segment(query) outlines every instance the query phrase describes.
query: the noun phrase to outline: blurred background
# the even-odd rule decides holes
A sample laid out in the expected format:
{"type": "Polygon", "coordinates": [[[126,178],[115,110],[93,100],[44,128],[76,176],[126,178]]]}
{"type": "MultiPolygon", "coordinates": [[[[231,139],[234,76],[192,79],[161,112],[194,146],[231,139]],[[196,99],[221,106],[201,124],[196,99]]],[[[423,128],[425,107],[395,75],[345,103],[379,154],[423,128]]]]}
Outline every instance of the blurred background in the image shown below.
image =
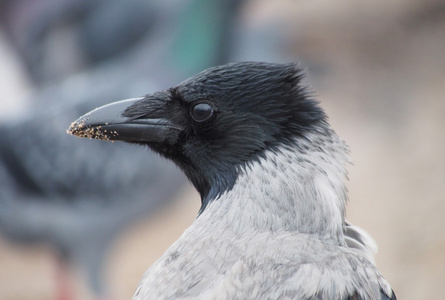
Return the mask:
{"type": "Polygon", "coordinates": [[[141,147],[76,139],[64,133],[71,122],[93,108],[117,100],[134,97],[169,87],[208,67],[232,61],[253,60],[275,62],[299,61],[309,72],[308,83],[329,115],[332,126],[351,148],[348,219],[369,232],[378,243],[377,265],[400,299],[435,299],[442,293],[445,280],[445,44],[445,0],[348,1],[240,0],[93,1],[81,0],[0,0],[0,299],[130,299],[143,273],[187,227],[197,215],[200,198],[176,167],[141,147]]]}

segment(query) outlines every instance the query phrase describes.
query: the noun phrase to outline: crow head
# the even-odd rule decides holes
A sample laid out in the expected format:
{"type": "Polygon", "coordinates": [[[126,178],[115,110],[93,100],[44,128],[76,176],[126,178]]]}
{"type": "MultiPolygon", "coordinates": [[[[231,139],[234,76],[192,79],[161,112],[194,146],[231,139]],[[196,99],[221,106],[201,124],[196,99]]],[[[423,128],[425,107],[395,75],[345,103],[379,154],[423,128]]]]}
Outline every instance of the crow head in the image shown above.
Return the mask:
{"type": "Polygon", "coordinates": [[[96,109],[80,118],[71,125],[68,132],[77,136],[108,140],[117,140],[148,145],[150,148],[176,163],[186,174],[200,193],[202,198],[204,208],[207,202],[223,192],[232,188],[241,169],[262,157],[266,150],[273,151],[282,146],[295,146],[296,141],[307,138],[309,132],[324,130],[326,126],[326,115],[301,85],[303,74],[302,70],[294,64],[278,64],[251,62],[229,64],[208,69],[172,88],[143,97],[116,102],[96,109]]]}

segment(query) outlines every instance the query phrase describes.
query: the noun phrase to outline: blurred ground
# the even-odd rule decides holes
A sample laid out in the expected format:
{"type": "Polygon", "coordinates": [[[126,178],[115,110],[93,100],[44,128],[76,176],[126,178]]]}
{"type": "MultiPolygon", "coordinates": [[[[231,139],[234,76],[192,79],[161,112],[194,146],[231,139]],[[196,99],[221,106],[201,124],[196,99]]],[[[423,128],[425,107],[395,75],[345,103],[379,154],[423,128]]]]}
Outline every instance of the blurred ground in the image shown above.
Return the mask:
{"type": "MultiPolygon", "coordinates": [[[[399,299],[436,299],[443,291],[442,285],[445,280],[445,160],[445,98],[445,2],[413,0],[403,1],[338,1],[329,4],[319,0],[309,2],[280,0],[276,1],[249,1],[244,10],[249,26],[280,24],[283,33],[290,36],[287,47],[310,71],[309,82],[330,117],[332,126],[351,147],[351,156],[354,162],[350,169],[348,218],[355,224],[367,230],[376,240],[380,249],[377,258],[378,267],[393,287],[399,299]]],[[[198,195],[190,189],[181,193],[174,204],[165,208],[153,219],[141,221],[117,241],[109,259],[108,277],[118,296],[124,299],[130,298],[143,272],[184,230],[193,221],[199,206],[198,195]]],[[[53,265],[47,248],[39,247],[29,249],[10,245],[0,239],[0,299],[51,299],[53,289],[51,276],[53,265]]],[[[19,111],[28,91],[27,80],[11,53],[0,41],[0,80],[8,85],[1,89],[0,109],[2,118],[10,117],[19,111]]],[[[88,294],[79,280],[79,293],[88,299],[88,294]]]]}

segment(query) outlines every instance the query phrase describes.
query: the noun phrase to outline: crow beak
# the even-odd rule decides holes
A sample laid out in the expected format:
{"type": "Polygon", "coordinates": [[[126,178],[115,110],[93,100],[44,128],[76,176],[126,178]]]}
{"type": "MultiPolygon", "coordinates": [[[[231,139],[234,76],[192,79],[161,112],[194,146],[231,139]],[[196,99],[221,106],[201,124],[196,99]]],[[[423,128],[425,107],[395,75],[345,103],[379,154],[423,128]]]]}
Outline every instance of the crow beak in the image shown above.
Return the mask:
{"type": "Polygon", "coordinates": [[[130,118],[123,115],[129,107],[137,106],[143,98],[134,98],[116,102],[97,108],[81,117],[72,123],[66,133],[79,137],[94,139],[114,141],[139,142],[148,143],[165,143],[174,144],[181,129],[173,125],[169,120],[162,118],[150,118],[150,111],[138,118],[130,118]]]}

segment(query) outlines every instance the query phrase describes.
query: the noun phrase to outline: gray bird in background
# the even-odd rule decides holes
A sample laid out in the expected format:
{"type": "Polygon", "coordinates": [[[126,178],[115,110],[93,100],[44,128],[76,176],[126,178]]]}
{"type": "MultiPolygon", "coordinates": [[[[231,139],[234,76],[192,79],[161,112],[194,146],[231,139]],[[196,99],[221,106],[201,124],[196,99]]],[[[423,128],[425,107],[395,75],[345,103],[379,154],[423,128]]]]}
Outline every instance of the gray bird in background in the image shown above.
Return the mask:
{"type": "Polygon", "coordinates": [[[302,84],[303,70],[294,64],[280,64],[248,62],[230,64],[208,69],[172,88],[137,98],[113,103],[94,110],[75,121],[68,130],[70,134],[103,140],[120,141],[147,145],[154,151],[171,160],[183,170],[200,194],[202,205],[196,220],[185,232],[145,274],[134,295],[134,299],[200,298],[205,299],[397,299],[391,287],[376,268],[373,259],[374,242],[367,234],[345,220],[347,165],[349,161],[347,147],[331,128],[324,112],[302,84]]]}

